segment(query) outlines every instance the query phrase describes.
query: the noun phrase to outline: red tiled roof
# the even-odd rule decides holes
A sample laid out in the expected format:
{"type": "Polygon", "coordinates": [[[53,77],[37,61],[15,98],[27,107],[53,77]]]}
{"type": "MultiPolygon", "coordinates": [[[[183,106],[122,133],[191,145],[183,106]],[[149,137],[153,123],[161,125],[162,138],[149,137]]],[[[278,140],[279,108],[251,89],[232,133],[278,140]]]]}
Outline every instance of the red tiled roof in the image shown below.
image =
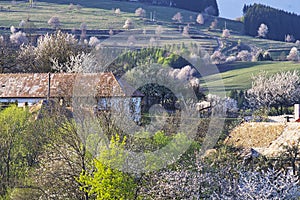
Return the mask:
{"type": "MultiPolygon", "coordinates": [[[[126,83],[120,83],[111,72],[105,73],[87,73],[83,74],[67,73],[62,73],[50,74],[50,97],[61,97],[84,96],[110,97],[140,96],[144,96],[140,92],[136,91],[126,83]]],[[[45,73],[36,73],[32,74],[28,73],[20,74],[0,74],[0,98],[43,98],[47,97],[48,91],[49,74],[45,73]]]]}

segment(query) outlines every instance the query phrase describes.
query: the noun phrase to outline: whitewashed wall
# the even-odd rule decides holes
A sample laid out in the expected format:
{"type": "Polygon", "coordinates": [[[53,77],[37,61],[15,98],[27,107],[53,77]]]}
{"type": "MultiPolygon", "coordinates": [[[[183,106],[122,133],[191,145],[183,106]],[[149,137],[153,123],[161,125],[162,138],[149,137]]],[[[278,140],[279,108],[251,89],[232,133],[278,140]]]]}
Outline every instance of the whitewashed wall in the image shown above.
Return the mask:
{"type": "Polygon", "coordinates": [[[127,97],[125,98],[100,98],[98,101],[98,109],[101,110],[111,110],[114,114],[122,116],[123,115],[127,117],[129,117],[135,122],[140,122],[141,118],[141,102],[142,98],[140,97],[127,97]]]}

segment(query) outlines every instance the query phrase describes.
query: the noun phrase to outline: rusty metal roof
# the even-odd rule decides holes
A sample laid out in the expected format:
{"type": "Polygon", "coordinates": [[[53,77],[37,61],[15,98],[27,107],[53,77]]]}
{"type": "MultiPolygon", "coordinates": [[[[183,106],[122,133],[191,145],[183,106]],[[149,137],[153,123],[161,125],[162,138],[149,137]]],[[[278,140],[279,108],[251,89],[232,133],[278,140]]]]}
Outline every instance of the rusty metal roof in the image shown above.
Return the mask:
{"type": "MultiPolygon", "coordinates": [[[[56,73],[50,74],[50,97],[61,97],[84,96],[107,97],[115,97],[144,96],[139,91],[135,91],[133,88],[123,81],[120,83],[111,72],[105,73],[85,73],[81,74],[69,73],[56,73]]],[[[46,98],[48,93],[49,74],[45,73],[20,73],[18,74],[0,74],[0,98],[46,98]]]]}

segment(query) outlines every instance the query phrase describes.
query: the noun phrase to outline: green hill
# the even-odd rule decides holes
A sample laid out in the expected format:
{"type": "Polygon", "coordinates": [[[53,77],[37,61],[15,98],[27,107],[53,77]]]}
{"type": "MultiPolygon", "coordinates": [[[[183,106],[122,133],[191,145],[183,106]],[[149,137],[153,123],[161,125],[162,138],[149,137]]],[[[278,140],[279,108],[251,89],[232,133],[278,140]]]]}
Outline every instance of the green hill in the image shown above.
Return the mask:
{"type": "MultiPolygon", "coordinates": [[[[233,51],[240,42],[251,48],[265,51],[269,51],[274,59],[278,59],[282,54],[287,55],[289,51],[296,44],[256,38],[243,35],[244,29],[243,23],[240,22],[212,16],[206,16],[205,25],[200,25],[195,22],[198,13],[171,7],[163,7],[135,2],[104,0],[99,1],[91,0],[82,1],[82,0],[46,0],[36,2],[32,8],[27,2],[21,2],[13,3],[9,1],[0,1],[0,30],[1,34],[9,32],[9,27],[13,25],[18,28],[21,20],[30,20],[36,28],[34,29],[33,34],[41,34],[45,33],[45,28],[49,28],[47,21],[53,16],[59,17],[61,24],[61,29],[65,29],[70,31],[75,29],[79,31],[81,23],[86,23],[88,31],[97,30],[106,30],[105,37],[108,37],[108,29],[126,31],[122,28],[127,17],[132,19],[136,30],[152,30],[153,34],[156,27],[160,24],[164,29],[173,30],[178,30],[178,26],[183,27],[189,25],[190,29],[190,36],[177,42],[190,44],[191,42],[199,44],[210,53],[217,49],[224,51],[223,53],[228,56],[237,52],[233,51]],[[146,10],[146,15],[144,19],[135,16],[135,10],[140,7],[146,10]],[[179,11],[183,17],[183,23],[177,23],[171,19],[179,11]],[[230,30],[231,36],[226,40],[221,38],[222,31],[225,27],[230,30]],[[212,29],[209,28],[213,20],[217,20],[217,26],[212,29]],[[113,10],[120,7],[121,13],[116,15],[113,10]],[[155,21],[150,21],[150,15],[155,17],[155,21]],[[221,48],[220,41],[224,41],[225,46],[221,48]]],[[[245,89],[251,86],[250,76],[257,73],[262,70],[273,72],[292,69],[299,69],[300,65],[288,62],[254,62],[248,63],[242,62],[238,62],[233,64],[221,65],[219,69],[227,90],[234,89],[245,89]]],[[[168,37],[162,37],[160,41],[161,45],[173,43],[172,36],[168,37]]],[[[212,81],[210,84],[217,86],[217,82],[212,81]]],[[[88,36],[94,36],[93,32],[88,32],[88,36]]],[[[103,35],[94,35],[100,37],[103,35]]]]}
{"type": "Polygon", "coordinates": [[[215,89],[213,90],[218,91],[220,86],[224,84],[226,92],[234,89],[242,90],[251,88],[251,77],[257,74],[262,71],[266,71],[271,74],[281,71],[300,70],[300,63],[284,62],[235,62],[237,63],[220,65],[218,67],[222,80],[214,81],[218,75],[212,75],[206,78],[211,81],[207,82],[209,83],[204,83],[202,79],[203,86],[209,85],[209,87],[215,89]]]}

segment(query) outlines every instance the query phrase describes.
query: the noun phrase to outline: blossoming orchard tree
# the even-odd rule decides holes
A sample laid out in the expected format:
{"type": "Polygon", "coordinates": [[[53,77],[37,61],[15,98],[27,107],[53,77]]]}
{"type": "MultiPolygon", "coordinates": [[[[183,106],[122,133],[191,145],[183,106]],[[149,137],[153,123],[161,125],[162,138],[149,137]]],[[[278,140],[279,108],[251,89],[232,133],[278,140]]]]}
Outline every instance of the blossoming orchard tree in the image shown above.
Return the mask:
{"type": "Polygon", "coordinates": [[[285,72],[280,72],[270,76],[267,72],[263,72],[259,74],[252,77],[252,89],[247,90],[246,97],[253,108],[263,107],[268,109],[273,107],[277,108],[278,114],[283,114],[283,107],[290,106],[299,101],[300,99],[300,79],[298,71],[287,71],[285,72]]]}
{"type": "Polygon", "coordinates": [[[268,26],[267,25],[262,23],[259,28],[258,31],[258,37],[260,37],[265,38],[267,35],[269,31],[268,26]]]}
{"type": "Polygon", "coordinates": [[[197,17],[196,22],[201,25],[203,25],[205,22],[203,15],[201,13],[197,15],[197,17]]]}
{"type": "Polygon", "coordinates": [[[181,23],[183,19],[183,17],[181,13],[179,12],[177,12],[172,18],[173,21],[178,21],[176,22],[181,23]]]}
{"type": "Polygon", "coordinates": [[[290,51],[289,55],[287,56],[287,60],[293,61],[296,62],[299,60],[299,52],[297,48],[295,47],[293,47],[290,51]]]}

